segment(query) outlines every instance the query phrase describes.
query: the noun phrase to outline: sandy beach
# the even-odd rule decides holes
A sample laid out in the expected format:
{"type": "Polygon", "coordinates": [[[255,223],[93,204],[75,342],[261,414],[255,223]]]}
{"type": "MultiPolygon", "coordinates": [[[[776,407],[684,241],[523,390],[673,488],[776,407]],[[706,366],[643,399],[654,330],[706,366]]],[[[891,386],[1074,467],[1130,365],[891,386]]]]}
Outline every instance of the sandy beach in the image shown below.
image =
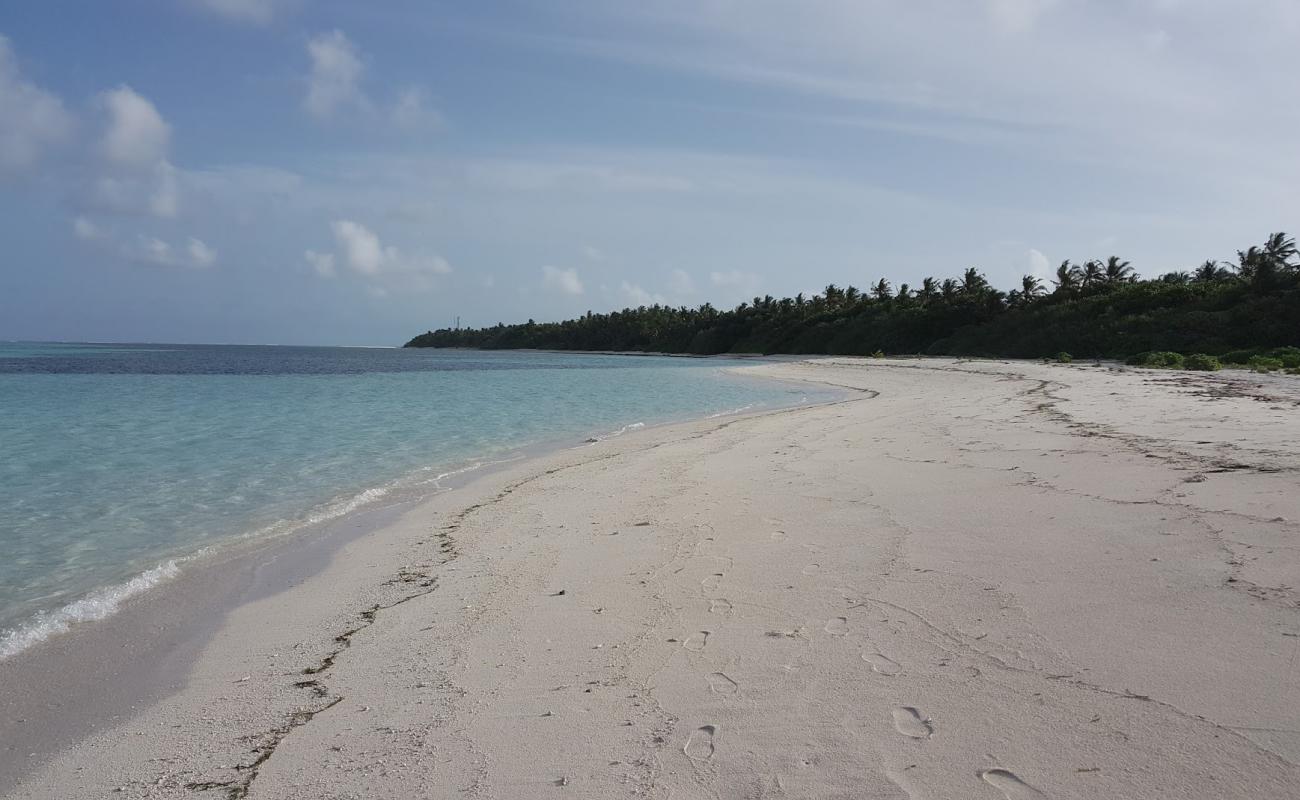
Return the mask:
{"type": "MultiPolygon", "coordinates": [[[[50,754],[27,742],[57,741],[30,701],[78,678],[74,669],[44,670],[59,639],[0,666],[0,708],[7,711],[0,792],[16,798],[952,798],[1300,798],[1300,382],[1288,377],[991,361],[823,359],[743,368],[759,376],[842,386],[852,392],[838,403],[652,428],[507,466],[455,491],[395,511],[272,589],[248,592],[183,649],[164,689],[100,714],[88,734],[50,754]]],[[[102,645],[130,651],[163,634],[137,617],[131,637],[102,645]]]]}

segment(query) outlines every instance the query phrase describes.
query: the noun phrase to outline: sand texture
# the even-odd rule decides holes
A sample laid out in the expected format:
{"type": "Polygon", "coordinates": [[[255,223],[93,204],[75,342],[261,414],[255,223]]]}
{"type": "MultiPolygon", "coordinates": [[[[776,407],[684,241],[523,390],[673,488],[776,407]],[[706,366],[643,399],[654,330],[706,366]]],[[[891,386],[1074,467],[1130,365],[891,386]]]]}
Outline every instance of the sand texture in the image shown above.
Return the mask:
{"type": "Polygon", "coordinates": [[[1300,798],[1300,380],[988,361],[823,360],[748,368],[772,376],[861,389],[841,403],[655,428],[519,464],[415,507],[394,523],[345,545],[315,577],[234,610],[200,653],[183,688],[34,768],[12,792],[22,798],[934,798],[1252,798],[1300,798]]]}

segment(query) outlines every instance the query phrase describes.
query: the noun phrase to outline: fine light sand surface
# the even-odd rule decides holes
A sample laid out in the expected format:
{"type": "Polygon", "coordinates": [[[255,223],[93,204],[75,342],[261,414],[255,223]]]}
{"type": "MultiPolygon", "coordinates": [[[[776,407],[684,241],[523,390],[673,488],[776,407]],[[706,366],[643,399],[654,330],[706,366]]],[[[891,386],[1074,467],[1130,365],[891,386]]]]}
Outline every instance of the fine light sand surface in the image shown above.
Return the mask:
{"type": "Polygon", "coordinates": [[[349,543],[312,579],[234,610],[202,650],[181,690],[29,772],[15,797],[410,798],[1253,798],[1300,798],[1300,381],[1275,378],[997,362],[823,360],[748,368],[756,373],[862,389],[842,403],[653,429],[520,464],[417,506],[383,529],[349,543]]]}

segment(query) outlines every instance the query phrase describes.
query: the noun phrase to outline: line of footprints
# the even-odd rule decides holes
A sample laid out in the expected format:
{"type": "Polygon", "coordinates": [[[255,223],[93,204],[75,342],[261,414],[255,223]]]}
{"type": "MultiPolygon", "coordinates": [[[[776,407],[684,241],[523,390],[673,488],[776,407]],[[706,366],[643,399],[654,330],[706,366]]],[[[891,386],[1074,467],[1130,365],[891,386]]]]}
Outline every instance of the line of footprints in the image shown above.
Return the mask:
{"type": "MultiPolygon", "coordinates": [[[[1045,795],[1008,770],[996,768],[981,771],[978,776],[985,782],[1001,791],[1008,800],[1042,800],[1045,795]]],[[[914,739],[929,740],[935,733],[933,722],[915,707],[901,706],[891,710],[893,725],[901,735],[914,739]]],[[[683,749],[685,755],[693,761],[709,762],[715,754],[715,741],[719,732],[718,725],[706,724],[694,730],[688,737],[683,749]]],[[[875,673],[886,676],[894,676],[902,673],[902,667],[890,658],[874,650],[863,650],[861,657],[875,673]]],[[[738,690],[738,683],[722,672],[713,672],[705,676],[711,691],[723,695],[734,695],[738,690]]],[[[710,631],[698,631],[686,637],[681,645],[688,651],[695,653],[705,650],[710,636],[710,631]]],[[[825,623],[824,629],[829,635],[841,637],[847,636],[849,629],[847,617],[833,617],[825,623]]],[[[701,584],[706,596],[717,590],[725,574],[719,572],[708,575],[701,584]]],[[[709,611],[718,614],[729,614],[734,606],[726,598],[711,598],[709,611]]]]}

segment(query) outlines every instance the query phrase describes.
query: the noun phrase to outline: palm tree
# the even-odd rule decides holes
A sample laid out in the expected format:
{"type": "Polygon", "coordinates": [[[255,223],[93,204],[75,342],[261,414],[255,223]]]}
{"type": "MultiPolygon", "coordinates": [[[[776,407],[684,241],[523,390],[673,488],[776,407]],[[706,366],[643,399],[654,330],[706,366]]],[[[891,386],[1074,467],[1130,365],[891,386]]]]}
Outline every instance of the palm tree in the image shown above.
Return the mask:
{"type": "Polygon", "coordinates": [[[847,304],[851,306],[857,304],[861,298],[861,292],[855,287],[851,285],[844,290],[844,298],[847,304]]]}
{"type": "Polygon", "coordinates": [[[1189,285],[1192,281],[1192,275],[1186,271],[1179,270],[1167,273],[1160,276],[1159,280],[1163,283],[1174,285],[1189,285]]]}
{"type": "Polygon", "coordinates": [[[1227,279],[1232,274],[1230,269],[1215,260],[1207,260],[1199,267],[1194,272],[1192,278],[1195,282],[1202,283],[1209,283],[1227,279]]]}
{"type": "Polygon", "coordinates": [[[1136,274],[1128,261],[1122,261],[1118,256],[1110,256],[1107,261],[1104,268],[1104,283],[1111,285],[1130,282],[1136,280],[1136,274]]]}
{"type": "Polygon", "coordinates": [[[1100,284],[1104,278],[1104,270],[1099,261],[1091,260],[1084,265],[1080,282],[1081,288],[1088,289],[1100,284]]]}
{"type": "Polygon", "coordinates": [[[840,305],[843,298],[843,291],[833,283],[826,286],[824,293],[825,298],[828,308],[836,308],[840,305]]]}
{"type": "Polygon", "coordinates": [[[973,296],[982,294],[988,290],[989,285],[986,279],[977,269],[972,267],[967,269],[960,280],[960,288],[962,293],[969,296],[973,296]]]}
{"type": "Polygon", "coordinates": [[[938,292],[936,282],[933,277],[924,277],[921,286],[917,293],[919,298],[924,302],[928,302],[934,299],[938,292]]]}
{"type": "Polygon", "coordinates": [[[881,278],[871,289],[872,293],[877,300],[884,301],[890,299],[891,295],[891,288],[889,283],[885,278],[881,278]]]}
{"type": "Polygon", "coordinates": [[[912,299],[912,292],[908,284],[905,283],[900,285],[900,286],[895,299],[902,304],[905,304],[912,299]]]}
{"type": "Polygon", "coordinates": [[[1030,304],[1037,298],[1045,293],[1041,280],[1033,275],[1027,274],[1022,277],[1021,286],[1019,290],[1017,299],[1019,304],[1026,305],[1030,304]]]}
{"type": "Polygon", "coordinates": [[[959,288],[958,282],[951,278],[945,278],[940,286],[940,291],[943,298],[947,301],[952,301],[957,296],[959,288]]]}
{"type": "Polygon", "coordinates": [[[1066,259],[1057,269],[1055,282],[1056,292],[1064,294],[1071,294],[1080,288],[1082,277],[1081,270],[1066,259]]]}

